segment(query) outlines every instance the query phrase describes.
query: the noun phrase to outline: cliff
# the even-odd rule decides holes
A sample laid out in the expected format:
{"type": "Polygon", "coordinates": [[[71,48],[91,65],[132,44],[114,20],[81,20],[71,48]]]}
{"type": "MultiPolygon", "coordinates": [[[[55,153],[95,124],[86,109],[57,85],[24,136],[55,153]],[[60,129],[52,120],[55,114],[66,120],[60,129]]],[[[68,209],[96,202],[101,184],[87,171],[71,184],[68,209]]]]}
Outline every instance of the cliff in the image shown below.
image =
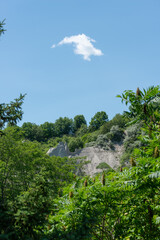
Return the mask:
{"type": "Polygon", "coordinates": [[[103,164],[103,165],[107,166],[107,165],[113,169],[115,169],[119,167],[120,163],[119,162],[121,154],[122,156],[123,150],[123,145],[121,144],[115,144],[114,146],[114,150],[105,150],[101,148],[93,147],[87,147],[82,149],[76,150],[74,153],[70,152],[66,143],[60,142],[56,148],[50,148],[48,152],[46,153],[50,156],[70,157],[86,157],[86,161],[91,161],[85,165],[84,172],[86,175],[90,175],[92,176],[96,173],[103,171],[104,170],[98,167],[103,164]]]}

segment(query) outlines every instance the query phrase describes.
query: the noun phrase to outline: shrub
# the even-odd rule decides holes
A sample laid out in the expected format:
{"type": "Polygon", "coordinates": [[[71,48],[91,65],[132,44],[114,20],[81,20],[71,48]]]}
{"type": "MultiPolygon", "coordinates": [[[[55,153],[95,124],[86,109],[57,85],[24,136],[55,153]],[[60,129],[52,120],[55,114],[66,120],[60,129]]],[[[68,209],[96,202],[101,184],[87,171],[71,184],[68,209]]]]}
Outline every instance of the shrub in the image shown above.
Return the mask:
{"type": "Polygon", "coordinates": [[[99,131],[94,131],[96,132],[90,133],[85,134],[82,138],[82,140],[84,143],[88,143],[91,142],[96,141],[99,134],[99,131]]]}
{"type": "Polygon", "coordinates": [[[68,146],[70,151],[73,152],[77,149],[83,148],[83,140],[82,142],[81,138],[72,138],[69,142],[68,146]]]}
{"type": "Polygon", "coordinates": [[[106,162],[102,162],[95,168],[98,169],[106,169],[111,167],[106,163],[106,162]]]}
{"type": "Polygon", "coordinates": [[[111,140],[113,141],[120,142],[124,137],[124,131],[117,125],[114,126],[113,125],[110,131],[111,140]]]}

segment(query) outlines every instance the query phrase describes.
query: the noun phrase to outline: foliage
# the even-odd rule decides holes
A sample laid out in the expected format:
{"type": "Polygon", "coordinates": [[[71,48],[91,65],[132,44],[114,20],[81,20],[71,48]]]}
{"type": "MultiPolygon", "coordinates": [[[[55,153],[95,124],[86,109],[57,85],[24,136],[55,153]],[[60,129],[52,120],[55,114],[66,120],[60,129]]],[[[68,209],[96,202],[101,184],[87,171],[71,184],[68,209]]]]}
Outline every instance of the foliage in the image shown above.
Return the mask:
{"type": "Polygon", "coordinates": [[[120,114],[116,114],[111,121],[112,121],[112,125],[114,126],[115,125],[119,126],[121,128],[125,128],[128,121],[126,117],[125,116],[120,114]]]}
{"type": "MultiPolygon", "coordinates": [[[[131,104],[129,108],[131,112],[127,114],[133,123],[132,114],[137,123],[142,121],[143,123],[133,125],[127,129],[127,136],[124,141],[126,149],[131,149],[125,154],[131,153],[131,166],[127,168],[120,167],[120,171],[109,171],[93,178],[88,176],[81,178],[75,175],[78,168],[77,159],[72,159],[56,157],[48,157],[41,149],[41,144],[37,142],[31,142],[23,139],[23,133],[19,127],[9,127],[4,130],[4,134],[0,138],[0,221],[0,239],[21,239],[72,240],[107,240],[116,240],[120,239],[129,240],[159,240],[160,232],[160,190],[159,192],[160,181],[160,117],[157,88],[152,87],[142,92],[138,89],[136,94],[131,91],[125,91],[122,97],[131,104]],[[139,142],[138,149],[134,149],[138,143],[139,142]]],[[[100,131],[85,134],[82,138],[83,143],[91,140],[103,146],[102,142],[108,143],[114,141],[123,136],[124,129],[119,126],[113,125],[107,134],[100,135],[100,131]]],[[[61,133],[63,141],[71,142],[77,140],[70,136],[73,132],[64,131],[67,136],[61,133]]],[[[60,118],[60,125],[74,126],[68,120],[63,122],[60,118]]],[[[104,162],[98,166],[104,170],[107,166],[104,162]]],[[[60,138],[49,140],[57,142],[60,138]]]]}
{"type": "Polygon", "coordinates": [[[94,131],[99,129],[104,123],[108,121],[108,114],[107,116],[106,112],[102,111],[101,112],[97,112],[91,119],[89,129],[89,131],[94,131]]]}
{"type": "Polygon", "coordinates": [[[35,140],[39,142],[43,141],[44,138],[43,133],[44,132],[41,126],[36,125],[35,123],[26,122],[24,123],[23,124],[21,128],[24,133],[25,140],[26,139],[27,139],[31,141],[35,141],[35,140]]]}
{"type": "Polygon", "coordinates": [[[87,125],[87,123],[84,116],[82,115],[76,115],[74,118],[74,131],[76,131],[81,128],[82,125],[87,125]]]}
{"type": "Polygon", "coordinates": [[[78,180],[69,188],[65,189],[63,197],[54,202],[54,211],[56,211],[56,215],[50,214],[49,219],[49,231],[45,230],[49,240],[50,239],[86,239],[144,239],[159,239],[160,230],[158,218],[160,213],[158,209],[160,196],[158,188],[160,182],[160,178],[152,172],[160,169],[159,160],[151,159],[145,162],[141,161],[138,167],[134,167],[129,170],[124,171],[120,173],[111,173],[106,176],[106,183],[105,187],[97,178],[96,182],[89,177],[87,186],[83,186],[84,178],[82,181],[78,180]],[[72,192],[72,198],[69,200],[69,192],[72,192]]]}
{"type": "Polygon", "coordinates": [[[113,125],[111,128],[109,133],[107,134],[109,139],[112,141],[117,142],[121,142],[119,141],[123,140],[124,136],[124,131],[117,125],[113,125]]]}
{"type": "Polygon", "coordinates": [[[103,124],[100,128],[100,132],[101,134],[105,134],[109,132],[110,132],[110,131],[113,125],[114,126],[119,126],[119,128],[123,129],[125,128],[128,121],[126,117],[125,116],[120,114],[116,114],[113,118],[113,119],[103,124]]]}
{"type": "Polygon", "coordinates": [[[80,128],[76,131],[76,136],[82,137],[84,135],[88,132],[88,128],[86,124],[82,124],[80,128]]]}
{"type": "Polygon", "coordinates": [[[92,147],[98,147],[99,149],[99,147],[104,149],[105,150],[109,150],[113,149],[113,145],[111,141],[108,136],[108,134],[104,134],[106,135],[98,135],[97,139],[94,141],[92,141],[88,143],[86,143],[86,147],[90,147],[94,146],[92,147]]]}
{"type": "Polygon", "coordinates": [[[102,162],[95,168],[98,169],[103,169],[110,168],[110,167],[106,162],[102,162]]]}
{"type": "Polygon", "coordinates": [[[146,90],[144,88],[142,92],[138,87],[136,93],[135,93],[131,90],[127,90],[122,93],[122,95],[118,95],[116,96],[122,99],[122,104],[124,101],[126,105],[130,104],[129,108],[129,112],[126,111],[125,113],[127,117],[133,119],[133,121],[134,123],[138,121],[144,121],[148,125],[151,119],[149,118],[152,117],[154,118],[154,114],[155,110],[160,110],[159,105],[160,95],[160,91],[159,86],[154,87],[153,85],[146,90]]]}
{"type": "Polygon", "coordinates": [[[28,190],[28,191],[23,192],[19,195],[17,196],[16,201],[14,205],[14,210],[13,214],[15,219],[16,224],[15,225],[15,229],[17,233],[17,237],[21,239],[39,239],[38,235],[38,231],[41,230],[42,227],[45,223],[47,218],[47,214],[49,214],[51,206],[51,198],[48,185],[49,184],[45,177],[38,175],[35,179],[34,184],[33,182],[28,190]]]}
{"type": "Polygon", "coordinates": [[[25,95],[20,94],[20,97],[15,99],[16,100],[12,101],[8,104],[3,104],[5,103],[0,104],[0,128],[4,127],[4,124],[8,122],[11,125],[16,125],[18,121],[22,119],[23,112],[22,110],[22,106],[25,95]]]}
{"type": "Polygon", "coordinates": [[[55,137],[56,133],[55,135],[55,130],[54,123],[44,122],[46,123],[41,124],[40,126],[43,132],[43,141],[45,141],[51,138],[55,137]]]}
{"type": "Polygon", "coordinates": [[[1,37],[2,33],[3,35],[6,30],[4,28],[5,23],[5,19],[2,21],[0,21],[0,35],[1,37]]]}
{"type": "MultiPolygon", "coordinates": [[[[120,172],[113,172],[103,175],[102,184],[100,179],[85,178],[81,180],[77,178],[76,182],[64,190],[61,198],[55,200],[53,210],[57,214],[50,214],[48,224],[50,230],[45,229],[45,233],[48,239],[60,239],[64,240],[75,239],[86,240],[93,239],[106,239],[110,240],[115,239],[135,239],[158,240],[160,235],[160,207],[159,203],[160,195],[159,189],[160,183],[160,168],[159,145],[160,141],[159,114],[155,108],[154,110],[153,115],[145,118],[145,123],[140,136],[140,140],[142,144],[139,149],[135,149],[132,158],[132,166],[128,169],[120,168],[120,172]],[[152,129],[148,128],[152,125],[152,129]]],[[[131,104],[130,109],[135,111],[134,119],[140,120],[142,116],[140,110],[142,110],[141,105],[137,106],[137,101],[133,101],[131,104]]],[[[156,93],[151,90],[149,97],[151,99],[155,99],[153,95],[156,93]]],[[[137,97],[141,92],[137,92],[137,97]]],[[[149,104],[151,108],[152,103],[149,104]]]]}
{"type": "Polygon", "coordinates": [[[140,123],[136,123],[132,125],[128,127],[127,126],[126,132],[125,130],[126,134],[125,137],[123,141],[124,151],[121,157],[121,161],[120,159],[121,165],[123,165],[128,164],[134,149],[142,146],[142,141],[141,141],[138,139],[140,135],[141,133],[142,135],[142,129],[141,131],[142,124],[140,123]]]}
{"type": "MultiPolygon", "coordinates": [[[[103,148],[105,150],[110,150],[114,148],[114,147],[113,143],[118,142],[116,143],[121,143],[121,142],[124,138],[124,131],[117,126],[112,126],[110,132],[109,132],[106,134],[99,134],[96,138],[92,140],[92,137],[91,140],[92,141],[86,141],[87,143],[86,142],[86,147],[91,147],[91,146],[103,148]]],[[[92,132],[92,134],[91,136],[94,134],[92,132]]],[[[81,138],[84,139],[84,137],[81,138]]]]}
{"type": "Polygon", "coordinates": [[[88,143],[93,141],[97,141],[96,140],[99,134],[99,131],[95,131],[91,133],[87,133],[82,136],[82,140],[84,143],[88,143]]]}
{"type": "Polygon", "coordinates": [[[36,239],[35,235],[37,231],[41,231],[41,228],[45,221],[45,217],[48,211],[53,198],[57,196],[59,189],[63,187],[67,184],[73,181],[73,174],[76,170],[77,165],[76,163],[76,159],[71,159],[56,157],[50,157],[43,153],[39,143],[27,141],[22,138],[23,134],[18,127],[11,127],[4,130],[4,135],[0,137],[0,204],[1,208],[0,215],[0,220],[4,215],[3,222],[0,228],[0,237],[6,235],[9,239],[13,239],[13,235],[16,235],[15,239],[25,239],[23,234],[26,234],[26,239],[36,239]],[[12,223],[9,228],[8,222],[12,223]],[[8,235],[12,232],[12,236],[8,235]]]}
{"type": "Polygon", "coordinates": [[[73,152],[77,149],[83,148],[83,140],[82,142],[81,138],[71,138],[68,145],[70,151],[73,152]]]}
{"type": "Polygon", "coordinates": [[[100,128],[100,132],[101,134],[105,134],[108,133],[113,125],[112,124],[112,120],[109,121],[103,124],[100,128]]]}
{"type": "Polygon", "coordinates": [[[57,137],[62,137],[64,135],[72,135],[73,131],[73,120],[66,117],[62,118],[61,116],[60,118],[56,120],[54,125],[55,127],[55,133],[57,137]]]}

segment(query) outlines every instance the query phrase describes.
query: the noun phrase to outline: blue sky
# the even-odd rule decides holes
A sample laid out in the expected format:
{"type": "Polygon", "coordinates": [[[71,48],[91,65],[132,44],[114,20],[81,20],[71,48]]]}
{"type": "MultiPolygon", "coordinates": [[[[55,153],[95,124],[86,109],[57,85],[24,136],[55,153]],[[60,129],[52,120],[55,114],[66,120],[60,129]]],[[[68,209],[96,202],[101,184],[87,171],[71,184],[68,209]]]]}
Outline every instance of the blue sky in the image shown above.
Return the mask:
{"type": "Polygon", "coordinates": [[[152,85],[159,85],[160,79],[160,0],[154,0],[79,0],[0,0],[0,20],[6,19],[6,32],[0,39],[0,81],[1,87],[0,102],[7,103],[19,96],[20,93],[27,93],[23,107],[24,115],[20,125],[24,122],[32,122],[38,124],[46,122],[53,122],[60,117],[67,117],[72,118],[79,114],[83,114],[88,123],[97,111],[105,111],[108,115],[110,120],[117,113],[122,113],[125,107],[116,96],[126,90],[136,90],[137,87],[146,88],[152,85]],[[82,34],[90,42],[94,49],[101,51],[99,55],[89,55],[88,60],[85,54],[82,55],[82,50],[92,53],[92,47],[88,51],[88,45],[82,44],[81,38],[82,34]],[[75,53],[77,45],[79,48],[79,54],[75,53]],[[66,43],[66,38],[71,43],[66,43]],[[90,39],[96,40],[92,43],[90,39]],[[56,47],[51,48],[55,43],[56,47]]]}

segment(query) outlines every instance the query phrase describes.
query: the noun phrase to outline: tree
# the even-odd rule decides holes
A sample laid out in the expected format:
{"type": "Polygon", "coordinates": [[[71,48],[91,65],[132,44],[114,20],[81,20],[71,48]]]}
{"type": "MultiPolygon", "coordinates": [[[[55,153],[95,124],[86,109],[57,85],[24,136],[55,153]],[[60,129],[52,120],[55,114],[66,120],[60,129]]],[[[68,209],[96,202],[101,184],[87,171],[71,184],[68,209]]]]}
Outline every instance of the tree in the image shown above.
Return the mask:
{"type": "Polygon", "coordinates": [[[120,114],[116,114],[111,121],[112,121],[112,125],[117,125],[121,128],[124,128],[127,122],[127,120],[125,116],[120,114]]]}
{"type": "Polygon", "coordinates": [[[81,138],[71,138],[68,145],[70,151],[73,152],[77,149],[79,149],[83,148],[83,140],[82,142],[81,138]]]}
{"type": "Polygon", "coordinates": [[[44,122],[46,123],[41,124],[40,127],[42,128],[43,132],[43,136],[44,140],[47,140],[55,136],[55,132],[54,123],[44,122]]]}
{"type": "Polygon", "coordinates": [[[5,18],[4,20],[0,22],[0,35],[1,37],[2,33],[3,35],[6,30],[4,28],[5,22],[5,18]]]}
{"type": "Polygon", "coordinates": [[[82,136],[87,133],[88,129],[87,125],[86,124],[82,124],[80,128],[76,131],[76,136],[82,136]]]}
{"type": "Polygon", "coordinates": [[[147,124],[148,124],[153,120],[154,116],[155,110],[160,110],[160,88],[159,86],[153,87],[155,86],[152,86],[147,89],[142,91],[138,88],[137,89],[136,93],[135,93],[131,90],[127,90],[122,93],[122,95],[117,95],[117,97],[121,98],[122,104],[124,101],[126,105],[130,104],[129,108],[129,112],[125,111],[125,115],[135,123],[136,122],[143,121],[147,124]]]}
{"type": "Polygon", "coordinates": [[[71,159],[56,157],[50,157],[42,151],[40,144],[36,142],[24,141],[22,137],[22,131],[16,126],[5,128],[4,134],[0,139],[0,239],[41,239],[32,235],[37,235],[38,229],[41,229],[46,220],[46,216],[50,209],[49,207],[55,197],[57,196],[59,188],[64,187],[68,183],[73,182],[73,172],[75,172],[76,163],[76,159],[71,159]],[[14,238],[13,235],[17,234],[14,238]]]}
{"type": "Polygon", "coordinates": [[[24,122],[21,128],[24,133],[24,137],[29,140],[32,141],[36,140],[36,141],[40,142],[43,141],[43,130],[41,126],[37,125],[34,123],[29,122],[25,122],[25,124],[24,122]]]}
{"type": "Polygon", "coordinates": [[[76,115],[74,118],[74,130],[76,131],[80,128],[82,128],[80,127],[84,124],[87,125],[87,123],[84,116],[82,115],[76,115]]]}
{"type": "Polygon", "coordinates": [[[107,116],[106,112],[102,111],[101,112],[97,112],[91,120],[89,128],[90,131],[94,131],[99,129],[104,123],[108,121],[108,114],[107,116]]]}
{"type": "Polygon", "coordinates": [[[58,137],[62,137],[64,135],[68,135],[73,133],[73,120],[66,117],[62,118],[61,116],[60,118],[56,120],[54,125],[55,127],[55,135],[58,137]]]}
{"type": "MultiPolygon", "coordinates": [[[[21,93],[18,99],[17,97],[13,102],[12,100],[9,104],[1,103],[0,106],[0,129],[2,129],[7,122],[11,125],[16,125],[18,121],[22,119],[23,112],[21,107],[23,103],[24,98],[26,94],[22,95],[21,93]]],[[[4,28],[5,22],[5,18],[4,20],[0,22],[0,37],[6,30],[4,28]]],[[[0,131],[1,134],[3,132],[1,131],[0,131]]]]}
{"type": "Polygon", "coordinates": [[[113,118],[113,119],[103,124],[100,128],[100,132],[103,134],[105,134],[109,132],[112,127],[113,126],[117,125],[118,126],[121,128],[124,128],[128,121],[128,120],[125,116],[120,114],[116,114],[113,118]]]}
{"type": "Polygon", "coordinates": [[[17,127],[11,127],[4,130],[4,135],[0,139],[0,180],[1,178],[0,185],[0,202],[7,204],[8,200],[13,200],[20,192],[25,190],[29,187],[35,176],[35,175],[39,173],[43,164],[41,159],[46,158],[45,154],[43,154],[37,143],[33,143],[29,141],[23,141],[22,136],[21,138],[22,133],[17,131],[17,127]]]}
{"type": "Polygon", "coordinates": [[[9,104],[5,104],[5,103],[0,104],[0,128],[4,127],[5,123],[10,123],[10,125],[16,125],[18,121],[22,119],[23,112],[21,107],[23,103],[24,98],[26,94],[22,95],[21,93],[20,96],[20,97],[15,99],[15,100],[10,102],[9,104]]]}

